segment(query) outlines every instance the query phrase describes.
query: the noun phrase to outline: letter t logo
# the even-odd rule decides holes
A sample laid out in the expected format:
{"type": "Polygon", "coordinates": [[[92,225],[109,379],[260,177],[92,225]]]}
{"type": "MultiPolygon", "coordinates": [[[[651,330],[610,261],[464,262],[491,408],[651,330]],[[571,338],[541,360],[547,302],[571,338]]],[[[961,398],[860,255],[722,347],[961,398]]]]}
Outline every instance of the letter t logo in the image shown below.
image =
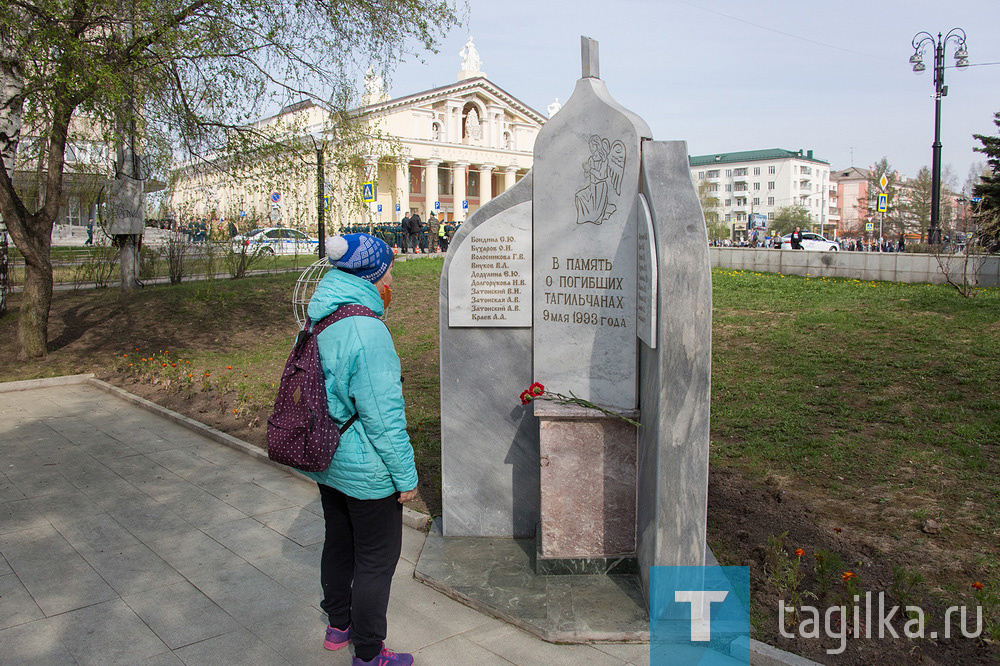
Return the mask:
{"type": "Polygon", "coordinates": [[[728,595],[728,591],[689,591],[677,590],[674,595],[674,602],[686,602],[691,604],[691,641],[711,641],[710,616],[710,607],[712,602],[723,602],[728,595]]]}

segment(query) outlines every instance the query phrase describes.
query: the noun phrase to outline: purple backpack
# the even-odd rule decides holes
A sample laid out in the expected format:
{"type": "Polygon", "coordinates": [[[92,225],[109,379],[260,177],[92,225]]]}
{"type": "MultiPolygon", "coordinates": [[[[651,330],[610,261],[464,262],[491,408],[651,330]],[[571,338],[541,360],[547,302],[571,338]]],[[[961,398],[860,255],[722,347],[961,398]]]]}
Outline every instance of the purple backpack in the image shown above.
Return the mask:
{"type": "Polygon", "coordinates": [[[341,307],[312,326],[308,317],[303,329],[298,336],[284,368],[273,411],[267,422],[267,449],[270,460],[308,472],[320,472],[327,468],[339,444],[341,433],[347,430],[358,417],[357,412],[340,428],[328,412],[327,397],[316,337],[328,326],[349,316],[367,316],[378,318],[372,310],[360,305],[352,304],[341,307]]]}

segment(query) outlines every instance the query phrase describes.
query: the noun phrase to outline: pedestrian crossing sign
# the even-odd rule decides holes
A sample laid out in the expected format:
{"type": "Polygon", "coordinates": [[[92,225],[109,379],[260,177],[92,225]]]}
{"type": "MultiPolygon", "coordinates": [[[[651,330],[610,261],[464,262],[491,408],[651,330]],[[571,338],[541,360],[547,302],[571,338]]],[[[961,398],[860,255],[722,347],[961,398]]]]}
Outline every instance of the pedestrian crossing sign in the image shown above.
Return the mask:
{"type": "Polygon", "coordinates": [[[866,231],[870,232],[874,230],[874,224],[871,222],[867,222],[866,225],[866,231]]]}
{"type": "Polygon", "coordinates": [[[363,202],[374,202],[375,198],[375,184],[373,181],[363,182],[363,202]]]}
{"type": "Polygon", "coordinates": [[[883,193],[879,193],[877,196],[877,206],[876,208],[877,212],[887,212],[887,194],[883,193]]]}

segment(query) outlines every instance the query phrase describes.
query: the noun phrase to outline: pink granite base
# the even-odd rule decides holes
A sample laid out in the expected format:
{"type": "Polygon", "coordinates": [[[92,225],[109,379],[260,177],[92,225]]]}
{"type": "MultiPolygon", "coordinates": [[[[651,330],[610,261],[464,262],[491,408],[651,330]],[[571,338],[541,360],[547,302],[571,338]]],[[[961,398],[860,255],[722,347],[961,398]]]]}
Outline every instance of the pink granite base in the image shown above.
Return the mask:
{"type": "Polygon", "coordinates": [[[636,468],[637,436],[635,427],[620,419],[603,414],[599,411],[551,404],[535,403],[535,415],[540,418],[541,556],[547,558],[607,557],[634,553],[636,541],[636,468]]]}

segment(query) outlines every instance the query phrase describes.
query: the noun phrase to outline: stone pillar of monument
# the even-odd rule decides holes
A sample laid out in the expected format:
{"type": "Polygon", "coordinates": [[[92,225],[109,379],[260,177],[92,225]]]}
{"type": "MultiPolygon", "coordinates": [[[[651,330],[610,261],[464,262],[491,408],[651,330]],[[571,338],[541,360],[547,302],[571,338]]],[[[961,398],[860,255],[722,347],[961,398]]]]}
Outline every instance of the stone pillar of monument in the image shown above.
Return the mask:
{"type": "Polygon", "coordinates": [[[435,212],[434,203],[438,201],[439,193],[438,168],[443,161],[439,159],[428,159],[424,161],[425,169],[425,181],[426,191],[424,211],[422,218],[425,223],[432,212],[435,212]]]}
{"type": "Polygon", "coordinates": [[[468,162],[457,162],[453,164],[453,199],[454,203],[453,208],[453,220],[465,219],[466,211],[462,206],[462,202],[466,199],[466,185],[467,171],[469,164],[468,162]]]}
{"type": "Polygon", "coordinates": [[[516,181],[517,167],[507,167],[504,171],[504,191],[511,189],[514,185],[516,181]]]}
{"type": "Polygon", "coordinates": [[[493,171],[496,167],[492,164],[484,164],[479,167],[480,175],[480,207],[484,205],[493,198],[492,185],[492,175],[493,171]]]}

